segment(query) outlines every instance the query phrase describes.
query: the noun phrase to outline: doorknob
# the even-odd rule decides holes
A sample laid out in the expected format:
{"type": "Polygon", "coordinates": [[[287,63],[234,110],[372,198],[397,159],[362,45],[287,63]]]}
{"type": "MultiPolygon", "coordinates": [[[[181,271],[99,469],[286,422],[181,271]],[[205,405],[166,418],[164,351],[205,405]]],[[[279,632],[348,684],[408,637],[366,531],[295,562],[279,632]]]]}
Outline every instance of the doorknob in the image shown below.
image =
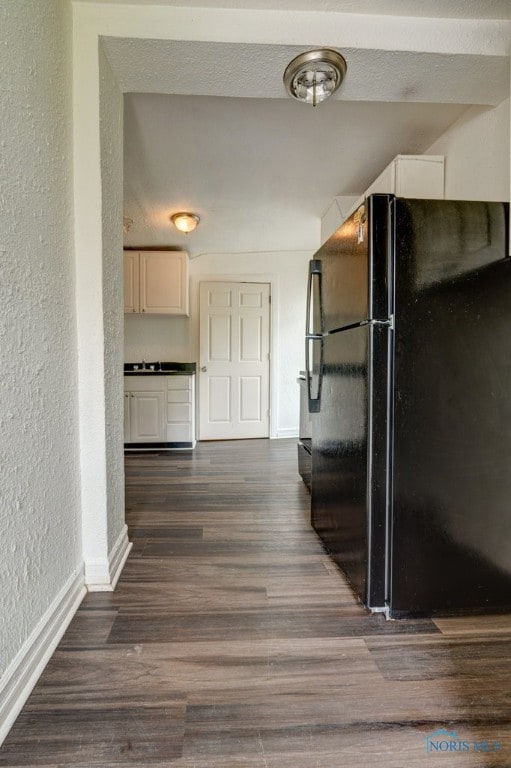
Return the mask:
{"type": "Polygon", "coordinates": [[[207,367],[206,366],[202,366],[200,370],[202,371],[200,372],[205,372],[207,371],[207,367]]]}

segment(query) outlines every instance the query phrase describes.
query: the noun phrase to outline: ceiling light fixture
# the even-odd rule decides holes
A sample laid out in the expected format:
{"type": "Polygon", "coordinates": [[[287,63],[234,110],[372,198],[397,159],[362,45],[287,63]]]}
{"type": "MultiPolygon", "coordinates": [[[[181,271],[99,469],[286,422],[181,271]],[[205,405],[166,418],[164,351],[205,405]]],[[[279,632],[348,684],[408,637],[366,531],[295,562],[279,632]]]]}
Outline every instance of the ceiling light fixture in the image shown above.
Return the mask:
{"type": "Polygon", "coordinates": [[[176,228],[180,231],[187,234],[195,229],[200,221],[200,217],[196,214],[187,212],[178,212],[170,216],[170,218],[176,228]]]}
{"type": "Polygon", "coordinates": [[[346,74],[347,65],[343,56],[335,50],[329,49],[317,49],[302,53],[293,59],[287,67],[283,75],[284,84],[289,95],[298,100],[315,106],[328,98],[339,88],[346,74]]]}

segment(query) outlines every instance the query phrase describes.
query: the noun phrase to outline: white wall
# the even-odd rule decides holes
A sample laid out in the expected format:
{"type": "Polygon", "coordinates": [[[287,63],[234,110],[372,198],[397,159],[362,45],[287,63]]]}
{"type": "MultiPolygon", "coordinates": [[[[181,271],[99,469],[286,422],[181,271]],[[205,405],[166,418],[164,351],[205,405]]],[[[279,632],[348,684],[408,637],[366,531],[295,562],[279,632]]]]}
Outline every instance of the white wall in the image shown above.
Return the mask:
{"type": "Polygon", "coordinates": [[[493,109],[478,107],[472,107],[441,137],[424,154],[437,154],[444,155],[446,160],[446,198],[465,200],[470,199],[494,201],[509,201],[510,165],[510,122],[509,117],[510,103],[508,99],[493,109]]]}
{"type": "Polygon", "coordinates": [[[284,437],[296,435],[298,430],[298,414],[299,400],[296,380],[299,370],[304,368],[304,341],[306,292],[308,261],[313,254],[309,252],[277,252],[273,253],[228,254],[204,254],[190,261],[190,318],[141,317],[126,316],[125,335],[125,360],[134,362],[141,360],[171,360],[183,362],[198,361],[199,346],[198,307],[199,281],[216,280],[243,280],[272,283],[273,342],[272,363],[272,436],[284,437]]]}
{"type": "Polygon", "coordinates": [[[68,3],[64,0],[46,0],[38,3],[20,0],[0,4],[0,28],[2,32],[0,106],[2,117],[2,171],[0,233],[0,364],[1,375],[0,436],[1,494],[0,507],[0,742],[25,697],[50,645],[62,629],[84,590],[81,562],[78,441],[76,332],[74,286],[72,159],[71,36],[68,3]]]}
{"type": "Polygon", "coordinates": [[[73,7],[73,111],[74,235],[76,278],[76,311],[78,338],[78,407],[79,411],[82,530],[82,549],[87,587],[92,590],[112,590],[129,550],[124,514],[122,431],[122,206],[122,97],[96,33],[87,26],[76,23],[77,8],[73,7]]]}
{"type": "Polygon", "coordinates": [[[124,342],[124,362],[159,361],[193,362],[194,341],[191,336],[191,323],[190,318],[158,315],[140,315],[126,314],[125,319],[124,342]]]}

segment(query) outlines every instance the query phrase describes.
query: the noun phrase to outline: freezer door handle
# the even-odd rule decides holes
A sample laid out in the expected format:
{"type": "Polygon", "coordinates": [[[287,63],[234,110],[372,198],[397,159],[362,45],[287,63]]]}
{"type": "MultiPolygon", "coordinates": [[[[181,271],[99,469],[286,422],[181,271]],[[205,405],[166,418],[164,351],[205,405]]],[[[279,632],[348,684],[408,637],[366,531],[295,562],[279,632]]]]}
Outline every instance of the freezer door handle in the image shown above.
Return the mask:
{"type": "Polygon", "coordinates": [[[306,338],[306,347],[305,351],[306,363],[306,379],[307,385],[308,407],[309,413],[316,413],[320,411],[322,378],[323,358],[323,346],[324,340],[322,336],[318,335],[308,335],[306,338]]]}
{"type": "Polygon", "coordinates": [[[314,259],[309,262],[307,293],[306,318],[306,337],[321,335],[323,331],[322,283],[322,265],[321,260],[314,259]]]}

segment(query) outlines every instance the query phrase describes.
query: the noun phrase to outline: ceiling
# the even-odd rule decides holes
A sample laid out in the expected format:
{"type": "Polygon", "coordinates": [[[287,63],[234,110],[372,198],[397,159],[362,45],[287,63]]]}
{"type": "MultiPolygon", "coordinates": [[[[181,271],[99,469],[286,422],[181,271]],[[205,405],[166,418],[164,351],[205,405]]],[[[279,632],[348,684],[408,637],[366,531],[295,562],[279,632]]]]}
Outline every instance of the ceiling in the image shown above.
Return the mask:
{"type": "MultiPolygon", "coordinates": [[[[125,95],[125,214],[134,220],[124,242],[128,246],[185,247],[193,258],[203,253],[315,250],[319,243],[320,218],[334,196],[359,195],[396,154],[421,154],[473,104],[479,109],[491,108],[509,96],[509,58],[503,56],[342,48],[348,63],[347,77],[334,99],[313,108],[287,98],[281,79],[286,65],[304,46],[109,38],[104,41],[105,51],[125,95]],[[169,215],[177,210],[190,210],[202,216],[198,229],[190,235],[179,235],[169,222],[169,215]]],[[[464,13],[465,17],[510,18],[510,1],[386,0],[385,10],[405,9],[411,16],[441,10],[444,16],[464,13]]],[[[367,11],[374,2],[317,0],[315,7],[367,11]]],[[[235,3],[222,0],[222,7],[269,8],[267,0],[247,0],[235,3]]],[[[271,2],[271,8],[301,8],[311,4],[297,0],[271,2]]],[[[197,0],[202,7],[218,3],[197,0]]]]}
{"type": "Polygon", "coordinates": [[[73,0],[82,4],[103,2],[104,4],[119,5],[152,5],[186,7],[248,9],[286,10],[369,14],[390,15],[441,18],[511,19],[511,6],[509,0],[377,0],[376,5],[374,0],[314,0],[312,9],[310,0],[73,0]]]}
{"type": "Polygon", "coordinates": [[[397,153],[420,154],[464,111],[463,105],[399,104],[331,101],[315,109],[289,100],[137,94],[125,97],[125,213],[135,221],[128,240],[134,244],[176,244],[187,247],[193,256],[203,252],[295,250],[314,249],[319,245],[319,220],[334,196],[359,194],[397,153]],[[169,224],[169,213],[187,209],[200,214],[201,223],[193,235],[178,235],[169,224]]]}

